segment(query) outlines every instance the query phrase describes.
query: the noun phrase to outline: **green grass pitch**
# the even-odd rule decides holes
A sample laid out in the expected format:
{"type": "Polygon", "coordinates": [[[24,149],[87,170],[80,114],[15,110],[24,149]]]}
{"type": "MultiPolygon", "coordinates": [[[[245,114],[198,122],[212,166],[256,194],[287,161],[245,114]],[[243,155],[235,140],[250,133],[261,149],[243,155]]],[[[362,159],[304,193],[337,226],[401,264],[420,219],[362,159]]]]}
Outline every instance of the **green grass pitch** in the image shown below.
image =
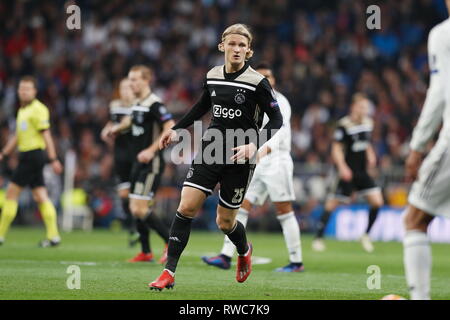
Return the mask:
{"type": "MultiPolygon", "coordinates": [[[[375,242],[375,252],[371,254],[364,252],[358,242],[342,242],[327,240],[328,250],[320,254],[311,250],[311,236],[302,236],[303,257],[306,270],[302,273],[276,273],[274,269],[287,263],[287,254],[282,233],[249,233],[248,237],[254,246],[254,256],[270,258],[271,262],[264,264],[255,264],[251,276],[244,284],[235,282],[235,266],[225,271],[204,264],[200,259],[202,255],[214,253],[221,249],[223,236],[218,232],[192,232],[190,241],[179,262],[174,290],[150,291],[146,286],[162,272],[162,266],[156,263],[127,263],[126,260],[134,255],[139,249],[126,247],[126,232],[101,231],[62,233],[63,244],[56,248],[38,248],[37,244],[44,234],[42,229],[13,227],[4,245],[0,247],[0,300],[13,299],[87,299],[204,300],[248,300],[357,299],[375,300],[392,293],[407,297],[402,260],[402,244],[375,242]],[[79,265],[81,272],[81,289],[67,289],[67,268],[71,265],[79,265]],[[366,272],[370,265],[379,266],[381,273],[380,289],[368,289],[367,282],[371,274],[366,272]]],[[[449,244],[433,244],[432,299],[450,299],[450,265],[449,244]]],[[[152,232],[152,247],[158,259],[164,243],[152,232]]]]}

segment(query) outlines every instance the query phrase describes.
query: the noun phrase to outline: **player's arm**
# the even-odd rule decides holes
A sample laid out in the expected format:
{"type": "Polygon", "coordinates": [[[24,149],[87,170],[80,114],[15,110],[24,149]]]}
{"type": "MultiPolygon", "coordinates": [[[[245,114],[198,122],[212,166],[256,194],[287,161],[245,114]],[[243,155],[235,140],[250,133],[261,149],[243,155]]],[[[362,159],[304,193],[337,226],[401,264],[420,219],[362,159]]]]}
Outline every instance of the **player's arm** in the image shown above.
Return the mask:
{"type": "Polygon", "coordinates": [[[154,156],[159,149],[159,144],[160,140],[165,133],[166,132],[170,130],[175,124],[175,122],[171,119],[163,123],[162,128],[161,134],[153,142],[149,147],[143,150],[139,153],[137,157],[139,162],[148,163],[154,156]]]}
{"type": "Polygon", "coordinates": [[[366,154],[367,162],[369,168],[374,168],[376,167],[377,159],[375,151],[372,145],[373,144],[369,144],[366,150],[366,154]]]}
{"type": "Polygon", "coordinates": [[[332,151],[331,153],[332,159],[338,169],[340,177],[345,181],[350,181],[352,178],[352,172],[350,168],[348,166],[345,160],[344,146],[343,143],[336,141],[335,140],[332,144],[332,151]]]}
{"type": "Polygon", "coordinates": [[[42,131],[42,134],[45,142],[49,160],[55,173],[60,174],[62,171],[62,166],[59,160],[58,160],[56,151],[52,136],[51,137],[50,129],[46,129],[42,131]]]}
{"type": "Polygon", "coordinates": [[[110,135],[116,136],[117,135],[121,132],[129,128],[132,124],[132,120],[131,116],[127,115],[128,116],[124,116],[118,124],[114,124],[112,125],[110,130],[109,131],[110,135]]]}
{"type": "Polygon", "coordinates": [[[441,123],[445,104],[445,78],[443,74],[447,72],[443,65],[443,61],[445,52],[442,41],[438,36],[437,30],[431,30],[428,41],[428,48],[430,75],[430,83],[422,110],[417,124],[413,131],[412,138],[410,144],[410,153],[406,161],[406,175],[408,179],[415,179],[422,160],[426,145],[432,138],[441,123]]]}
{"type": "Polygon", "coordinates": [[[8,140],[8,141],[4,148],[2,150],[0,154],[0,162],[4,158],[8,156],[13,152],[17,145],[17,138],[15,134],[8,140]]]}
{"type": "Polygon", "coordinates": [[[211,106],[211,99],[208,91],[204,85],[203,94],[194,106],[190,109],[188,113],[183,116],[171,129],[165,131],[161,136],[159,143],[159,148],[163,149],[170,145],[177,137],[176,130],[180,129],[184,129],[192,125],[196,120],[200,119],[210,110],[211,106]]]}
{"type": "Polygon", "coordinates": [[[257,150],[274,136],[281,127],[283,123],[283,118],[279,106],[272,88],[268,80],[264,77],[258,85],[256,89],[256,102],[263,112],[267,114],[269,120],[261,131],[259,135],[258,141],[253,141],[246,145],[240,146],[232,149],[237,152],[230,158],[231,161],[235,161],[243,159],[251,159],[257,150]]]}
{"type": "Polygon", "coordinates": [[[105,142],[109,142],[110,135],[110,131],[113,125],[113,123],[112,121],[108,121],[106,125],[104,127],[101,132],[101,139],[105,142]]]}

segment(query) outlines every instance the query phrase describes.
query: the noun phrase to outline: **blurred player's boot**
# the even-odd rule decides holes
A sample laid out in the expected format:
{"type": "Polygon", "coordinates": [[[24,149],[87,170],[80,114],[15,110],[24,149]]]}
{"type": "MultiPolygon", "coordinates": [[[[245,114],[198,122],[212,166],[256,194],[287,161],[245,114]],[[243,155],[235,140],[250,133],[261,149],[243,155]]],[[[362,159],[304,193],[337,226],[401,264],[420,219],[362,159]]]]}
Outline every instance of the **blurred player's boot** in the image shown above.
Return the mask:
{"type": "Polygon", "coordinates": [[[162,273],[155,281],[151,282],[148,286],[151,290],[158,290],[160,291],[165,288],[168,289],[173,289],[173,288],[175,284],[175,279],[166,268],[162,273]]]}
{"type": "Polygon", "coordinates": [[[366,233],[362,235],[360,239],[362,245],[365,251],[370,253],[374,251],[374,247],[370,238],[368,234],[366,233]]]}
{"type": "Polygon", "coordinates": [[[251,243],[247,243],[249,248],[246,254],[242,256],[238,255],[237,263],[236,280],[241,283],[245,281],[251,273],[252,269],[251,257],[252,253],[252,247],[251,243]]]}
{"type": "Polygon", "coordinates": [[[38,246],[44,248],[51,247],[55,247],[61,244],[60,238],[55,238],[53,239],[45,239],[39,242],[38,246]]]}
{"type": "Polygon", "coordinates": [[[322,252],[326,250],[326,246],[324,242],[321,238],[317,238],[312,241],[312,249],[317,252],[322,252]]]}
{"type": "Polygon", "coordinates": [[[213,266],[226,270],[230,269],[231,265],[231,258],[225,255],[221,254],[220,255],[212,257],[203,256],[201,259],[207,264],[213,266]]]}
{"type": "Polygon", "coordinates": [[[275,269],[276,272],[302,272],[304,271],[304,267],[302,263],[291,263],[286,266],[275,269]]]}
{"type": "Polygon", "coordinates": [[[138,254],[133,258],[128,260],[128,262],[153,262],[153,254],[151,253],[146,253],[142,252],[138,254]]]}
{"type": "Polygon", "coordinates": [[[166,244],[164,249],[163,252],[163,253],[158,262],[161,264],[165,264],[167,261],[167,255],[168,245],[166,244]]]}
{"type": "Polygon", "coordinates": [[[0,237],[0,246],[3,245],[4,241],[4,238],[0,237]]]}

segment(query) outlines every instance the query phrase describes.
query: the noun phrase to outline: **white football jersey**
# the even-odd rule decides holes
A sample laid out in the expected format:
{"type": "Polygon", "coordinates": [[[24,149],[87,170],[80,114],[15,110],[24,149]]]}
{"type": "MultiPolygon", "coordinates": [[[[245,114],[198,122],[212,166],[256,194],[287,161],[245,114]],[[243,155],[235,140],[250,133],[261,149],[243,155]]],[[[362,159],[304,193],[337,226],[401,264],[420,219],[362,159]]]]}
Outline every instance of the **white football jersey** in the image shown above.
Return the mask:
{"type": "MultiPolygon", "coordinates": [[[[291,127],[290,123],[291,113],[291,107],[289,102],[285,96],[278,91],[274,90],[279,107],[283,118],[283,122],[282,126],[276,134],[268,141],[264,144],[269,146],[272,150],[269,155],[273,156],[277,153],[290,153],[291,149],[291,127]]],[[[264,116],[262,128],[269,120],[266,114],[264,116]]]]}
{"type": "Polygon", "coordinates": [[[412,150],[423,152],[426,145],[431,139],[439,126],[443,122],[443,127],[441,131],[437,145],[447,145],[450,141],[450,78],[450,19],[448,19],[437,25],[430,31],[428,39],[428,49],[430,72],[430,83],[423,108],[417,124],[414,130],[410,144],[412,150]]]}

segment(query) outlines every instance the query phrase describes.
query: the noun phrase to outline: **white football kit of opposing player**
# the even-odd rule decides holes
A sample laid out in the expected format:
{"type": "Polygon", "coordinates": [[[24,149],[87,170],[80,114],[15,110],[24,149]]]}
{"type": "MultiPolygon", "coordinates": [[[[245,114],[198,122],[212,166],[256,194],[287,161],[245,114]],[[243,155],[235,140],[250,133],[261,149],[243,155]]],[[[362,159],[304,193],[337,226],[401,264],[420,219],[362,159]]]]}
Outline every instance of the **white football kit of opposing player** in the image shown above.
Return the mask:
{"type": "MultiPolygon", "coordinates": [[[[417,179],[413,184],[408,199],[409,204],[429,214],[450,217],[450,157],[449,153],[450,143],[450,53],[450,18],[432,28],[428,40],[428,50],[430,69],[430,83],[425,102],[418,122],[414,130],[410,146],[413,151],[424,152],[427,144],[431,139],[441,123],[443,125],[436,144],[424,160],[419,170],[417,179]]],[[[412,299],[430,299],[431,257],[431,250],[427,234],[419,230],[407,230],[404,239],[404,261],[406,278],[412,299]]]]}
{"type": "MultiPolygon", "coordinates": [[[[254,174],[245,197],[249,201],[253,204],[259,205],[263,205],[268,196],[272,202],[286,202],[295,200],[293,181],[293,161],[290,154],[291,148],[291,129],[290,124],[291,108],[289,102],[286,97],[275,90],[276,97],[283,117],[283,125],[270,141],[265,143],[270,147],[271,152],[262,158],[256,167],[254,174]]],[[[291,263],[302,263],[302,256],[299,225],[293,211],[277,216],[282,228],[291,263]]],[[[234,256],[235,248],[229,239],[225,235],[225,241],[221,253],[229,257],[234,256]]],[[[245,226],[248,218],[248,213],[245,209],[240,208],[237,215],[237,219],[245,226]]],[[[262,124],[268,121],[266,115],[262,124]]]]}

